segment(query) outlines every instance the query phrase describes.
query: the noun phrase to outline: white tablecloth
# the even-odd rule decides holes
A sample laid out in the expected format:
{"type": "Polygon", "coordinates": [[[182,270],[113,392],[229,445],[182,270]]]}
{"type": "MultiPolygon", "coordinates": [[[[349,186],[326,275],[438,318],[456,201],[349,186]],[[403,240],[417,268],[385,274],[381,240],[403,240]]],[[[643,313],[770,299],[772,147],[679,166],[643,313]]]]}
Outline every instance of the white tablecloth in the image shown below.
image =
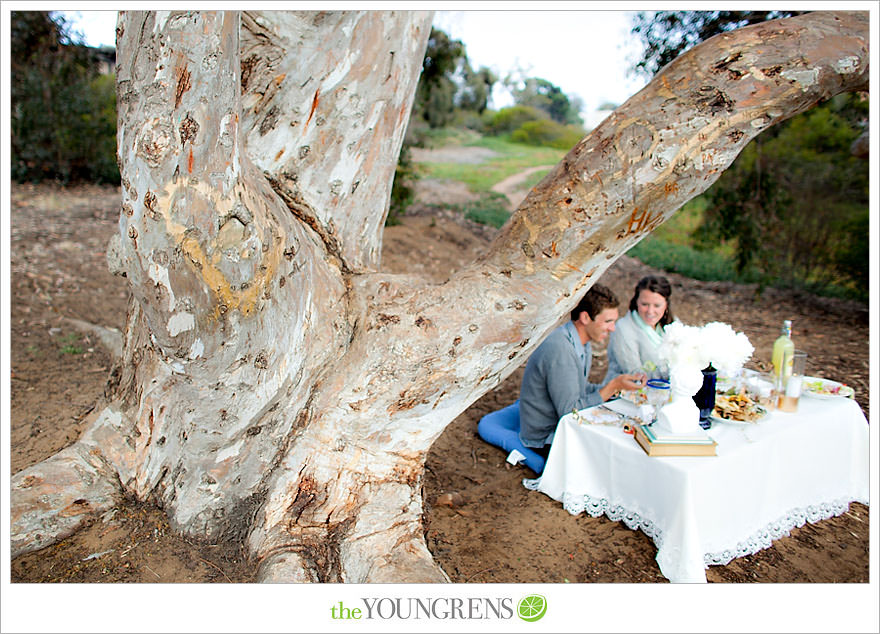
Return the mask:
{"type": "Polygon", "coordinates": [[[572,515],[586,511],[595,518],[603,514],[651,537],[658,549],[656,560],[663,575],[673,582],[706,582],[705,569],[709,564],[726,564],[731,560],[766,548],[794,527],[844,513],[852,501],[869,502],[869,437],[867,420],[856,402],[842,397],[824,400],[802,397],[798,413],[773,412],[761,422],[748,424],[715,423],[708,433],[718,444],[715,457],[650,457],[622,427],[580,424],[569,414],[560,421],[543,475],[535,480],[524,480],[524,485],[559,500],[572,515]]]}

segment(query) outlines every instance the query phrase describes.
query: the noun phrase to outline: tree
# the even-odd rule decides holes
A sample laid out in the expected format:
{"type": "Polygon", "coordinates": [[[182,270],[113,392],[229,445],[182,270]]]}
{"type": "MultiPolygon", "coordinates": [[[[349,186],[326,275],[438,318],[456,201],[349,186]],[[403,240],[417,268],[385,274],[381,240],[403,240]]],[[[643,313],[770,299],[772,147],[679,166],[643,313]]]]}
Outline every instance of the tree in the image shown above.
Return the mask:
{"type": "Polygon", "coordinates": [[[497,76],[487,67],[483,66],[474,71],[465,56],[461,61],[462,84],[459,88],[455,98],[457,107],[466,110],[471,110],[481,114],[487,109],[494,84],[498,81],[497,76]]]}
{"type": "Polygon", "coordinates": [[[525,200],[484,255],[442,284],[376,272],[390,185],[429,32],[430,13],[364,11],[335,13],[122,13],[119,22],[119,144],[124,190],[114,268],[127,277],[132,293],[123,356],[108,385],[108,396],[77,443],[12,477],[11,536],[13,556],[48,546],[127,496],[155,500],[167,511],[172,527],[196,539],[244,539],[264,581],[436,582],[446,578],[432,560],[422,536],[420,484],[430,445],[454,417],[511,373],[612,262],[718,177],[751,137],[830,94],[863,88],[868,80],[868,14],[818,12],[709,41],[685,54],[575,146],[525,200]]]}
{"type": "Polygon", "coordinates": [[[547,80],[540,78],[529,77],[524,79],[512,90],[515,103],[519,105],[532,107],[542,110],[548,114],[553,121],[562,124],[583,124],[578,108],[582,105],[580,99],[571,99],[557,86],[547,80]]]}
{"type": "Polygon", "coordinates": [[[416,95],[416,109],[432,129],[442,127],[453,120],[457,87],[454,76],[459,69],[462,60],[466,60],[465,48],[461,41],[452,39],[442,30],[431,28],[416,95]]]}
{"type": "Polygon", "coordinates": [[[114,159],[115,127],[113,82],[98,76],[96,53],[70,34],[68,26],[58,14],[35,11],[17,11],[10,14],[11,50],[16,52],[10,59],[11,117],[11,163],[13,179],[25,180],[59,179],[65,181],[80,179],[117,182],[120,176],[114,159]]]}

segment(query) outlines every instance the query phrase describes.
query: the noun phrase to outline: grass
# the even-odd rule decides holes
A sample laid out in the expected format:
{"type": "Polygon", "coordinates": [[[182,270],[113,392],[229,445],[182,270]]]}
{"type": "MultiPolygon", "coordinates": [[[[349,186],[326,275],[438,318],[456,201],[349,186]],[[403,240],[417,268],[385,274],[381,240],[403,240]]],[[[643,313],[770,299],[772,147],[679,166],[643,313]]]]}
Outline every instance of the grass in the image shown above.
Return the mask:
{"type": "Polygon", "coordinates": [[[535,172],[522,181],[520,188],[525,190],[529,190],[542,180],[549,172],[553,168],[549,168],[545,170],[535,172]]]}
{"type": "Polygon", "coordinates": [[[81,354],[84,350],[77,344],[80,340],[80,335],[72,333],[63,336],[59,338],[59,343],[62,344],[60,351],[61,354],[68,354],[72,355],[81,354]]]}
{"type": "Polygon", "coordinates": [[[757,282],[758,278],[746,274],[741,275],[737,272],[731,259],[720,253],[713,251],[700,251],[690,246],[676,243],[657,236],[649,236],[629,250],[628,255],[636,258],[649,266],[670,272],[674,272],[693,279],[712,281],[733,281],[741,283],[757,282]]]}
{"type": "Polygon", "coordinates": [[[420,174],[424,178],[451,180],[465,183],[473,193],[489,192],[492,186],[508,177],[532,167],[543,165],[554,165],[560,161],[566,152],[558,149],[532,146],[514,143],[503,137],[482,137],[463,144],[467,146],[483,147],[496,152],[495,156],[477,165],[461,163],[420,163],[420,174]]]}
{"type": "Polygon", "coordinates": [[[477,200],[458,207],[465,217],[475,222],[492,226],[499,229],[506,221],[510,214],[506,206],[507,201],[504,195],[493,192],[489,192],[483,195],[477,200]]]}

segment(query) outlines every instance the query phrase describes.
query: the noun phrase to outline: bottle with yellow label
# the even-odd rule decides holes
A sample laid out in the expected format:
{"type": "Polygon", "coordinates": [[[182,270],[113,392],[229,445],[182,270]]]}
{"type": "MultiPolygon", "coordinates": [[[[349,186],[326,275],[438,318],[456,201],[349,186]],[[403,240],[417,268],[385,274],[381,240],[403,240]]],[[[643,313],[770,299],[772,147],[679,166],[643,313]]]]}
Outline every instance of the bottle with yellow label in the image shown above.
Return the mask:
{"type": "Polygon", "coordinates": [[[791,320],[785,320],[783,323],[781,334],[774,343],[772,354],[772,361],[774,374],[777,379],[781,378],[790,374],[791,368],[791,356],[794,350],[794,344],[791,338],[792,324],[791,320]],[[783,364],[785,363],[788,358],[787,367],[783,368],[783,364]]]}

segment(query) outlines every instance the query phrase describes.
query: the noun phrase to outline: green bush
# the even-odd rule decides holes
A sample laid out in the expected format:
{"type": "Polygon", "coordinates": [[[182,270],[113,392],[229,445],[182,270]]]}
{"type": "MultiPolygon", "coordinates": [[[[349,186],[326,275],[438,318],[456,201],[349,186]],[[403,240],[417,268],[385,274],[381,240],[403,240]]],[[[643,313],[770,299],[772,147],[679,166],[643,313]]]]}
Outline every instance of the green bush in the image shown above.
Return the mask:
{"type": "Polygon", "coordinates": [[[25,11],[11,13],[11,61],[10,66],[11,128],[11,177],[19,181],[59,180],[65,182],[80,180],[119,183],[119,175],[116,160],[115,76],[99,76],[96,51],[71,40],[63,21],[45,12],[25,11]]]}
{"type": "Polygon", "coordinates": [[[670,272],[674,272],[693,279],[712,281],[734,281],[742,283],[759,281],[755,276],[746,271],[738,272],[732,260],[718,253],[696,249],[686,245],[677,244],[649,235],[628,251],[628,255],[636,258],[649,266],[670,272]]]}
{"type": "Polygon", "coordinates": [[[541,119],[542,120],[527,121],[511,133],[511,141],[536,146],[544,146],[562,149],[569,149],[573,147],[585,136],[585,132],[581,127],[572,125],[563,125],[551,120],[541,119]]]}
{"type": "Polygon", "coordinates": [[[512,132],[527,122],[539,120],[549,120],[549,115],[539,109],[527,106],[522,106],[519,105],[505,108],[492,114],[487,123],[487,133],[494,135],[500,135],[512,132]]]}
{"type": "Polygon", "coordinates": [[[472,130],[481,133],[485,131],[486,125],[486,120],[484,116],[474,110],[456,110],[454,116],[452,125],[456,127],[472,130]]]}
{"type": "Polygon", "coordinates": [[[748,144],[731,166],[705,194],[707,204],[703,222],[694,235],[698,243],[710,246],[722,241],[732,245],[736,253],[736,265],[741,270],[752,265],[776,285],[851,288],[855,294],[867,295],[869,244],[867,236],[869,192],[868,162],[851,154],[851,145],[862,131],[861,122],[867,115],[867,101],[856,95],[840,95],[764,133],[748,144]]]}
{"type": "Polygon", "coordinates": [[[499,228],[505,223],[510,215],[507,198],[502,194],[495,192],[486,192],[480,195],[478,200],[464,204],[461,210],[466,218],[475,222],[499,228]]]}
{"type": "Polygon", "coordinates": [[[870,252],[869,239],[869,211],[866,207],[855,214],[850,214],[850,218],[841,222],[834,233],[840,237],[838,241],[833,247],[834,251],[832,256],[837,269],[844,278],[851,281],[851,286],[856,297],[867,300],[868,296],[867,292],[869,280],[869,256],[870,252]]]}
{"type": "Polygon", "coordinates": [[[412,162],[410,154],[410,146],[403,144],[395,172],[390,199],[389,210],[385,222],[386,227],[400,224],[400,217],[405,214],[407,207],[413,202],[415,195],[413,183],[418,180],[418,173],[417,166],[412,162]]]}

